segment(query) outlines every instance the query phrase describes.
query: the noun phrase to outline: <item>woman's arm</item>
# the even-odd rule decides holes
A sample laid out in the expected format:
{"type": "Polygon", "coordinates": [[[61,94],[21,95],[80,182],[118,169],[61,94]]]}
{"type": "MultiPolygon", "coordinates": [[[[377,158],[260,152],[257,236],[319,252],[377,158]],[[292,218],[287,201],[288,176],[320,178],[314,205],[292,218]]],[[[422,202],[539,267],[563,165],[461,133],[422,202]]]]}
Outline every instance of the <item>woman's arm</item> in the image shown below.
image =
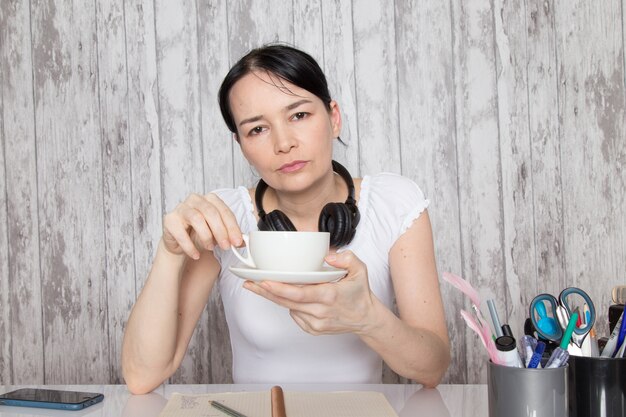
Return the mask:
{"type": "Polygon", "coordinates": [[[177,370],[185,354],[190,339],[221,268],[212,253],[208,251],[201,252],[200,259],[195,261],[184,255],[174,255],[167,251],[161,240],[152,268],[145,285],[130,315],[124,335],[122,351],[122,365],[123,375],[130,391],[134,394],[148,393],[157,387],[177,370]]]}
{"type": "Polygon", "coordinates": [[[177,370],[184,356],[190,339],[220,271],[220,266],[212,251],[217,244],[224,250],[241,243],[241,232],[234,215],[228,206],[214,193],[203,196],[193,194],[164,217],[163,236],[159,244],[154,262],[145,285],[131,313],[125,332],[122,350],[122,365],[123,375],[131,392],[136,394],[150,392],[177,370]]]}
{"type": "Polygon", "coordinates": [[[396,241],[389,254],[390,269],[399,313],[399,318],[377,300],[366,331],[361,336],[365,342],[382,356],[385,361],[396,373],[431,387],[436,386],[441,380],[450,363],[450,347],[442,300],[439,287],[434,251],[431,226],[427,211],[424,211],[413,223],[411,227],[396,241]]]}
{"type": "Polygon", "coordinates": [[[301,286],[266,281],[261,283],[245,282],[244,287],[289,309],[294,321],[304,330],[312,334],[334,334],[352,332],[360,336],[363,341],[381,356],[386,363],[397,373],[430,387],[438,385],[450,362],[450,348],[435,263],[432,235],[428,214],[424,212],[396,242],[389,253],[390,267],[400,318],[380,302],[369,288],[366,266],[350,250],[326,258],[330,265],[348,270],[348,275],[337,283],[301,286]]]}

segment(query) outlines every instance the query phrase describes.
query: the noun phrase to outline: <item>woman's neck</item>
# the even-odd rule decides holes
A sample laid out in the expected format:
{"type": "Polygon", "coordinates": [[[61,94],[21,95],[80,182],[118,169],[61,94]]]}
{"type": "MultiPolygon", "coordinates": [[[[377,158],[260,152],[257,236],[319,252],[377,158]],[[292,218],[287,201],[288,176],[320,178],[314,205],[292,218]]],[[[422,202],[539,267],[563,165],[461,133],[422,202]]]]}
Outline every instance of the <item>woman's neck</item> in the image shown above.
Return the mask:
{"type": "Polygon", "coordinates": [[[299,231],[318,231],[318,226],[319,214],[324,206],[330,202],[344,202],[348,196],[347,186],[344,180],[338,175],[331,171],[331,174],[325,176],[305,190],[297,193],[290,193],[278,192],[272,189],[267,190],[263,203],[266,213],[276,209],[281,211],[286,214],[299,231]]]}

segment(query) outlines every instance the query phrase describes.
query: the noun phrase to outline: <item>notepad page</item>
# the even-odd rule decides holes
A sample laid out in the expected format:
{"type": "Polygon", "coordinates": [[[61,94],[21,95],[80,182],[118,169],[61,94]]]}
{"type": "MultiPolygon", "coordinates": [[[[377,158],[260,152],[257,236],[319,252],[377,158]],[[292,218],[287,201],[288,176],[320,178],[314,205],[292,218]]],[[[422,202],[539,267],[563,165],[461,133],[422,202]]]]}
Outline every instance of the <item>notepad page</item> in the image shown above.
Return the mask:
{"type": "Polygon", "coordinates": [[[337,392],[325,393],[287,392],[285,395],[286,413],[288,417],[397,417],[397,415],[383,394],[378,392],[337,392]]]}
{"type": "MultiPolygon", "coordinates": [[[[284,391],[287,417],[398,417],[384,395],[378,392],[336,392],[324,393],[294,392],[284,391]]],[[[174,393],[158,417],[223,417],[226,415],[210,405],[209,400],[215,400],[249,417],[271,417],[271,404],[270,391],[264,392],[242,392],[189,395],[174,393]]]]}
{"type": "Polygon", "coordinates": [[[159,415],[159,417],[226,417],[223,412],[211,406],[209,402],[211,400],[217,401],[224,405],[249,417],[271,417],[271,400],[269,392],[245,392],[190,395],[174,393],[168,402],[166,406],[159,415]]]}

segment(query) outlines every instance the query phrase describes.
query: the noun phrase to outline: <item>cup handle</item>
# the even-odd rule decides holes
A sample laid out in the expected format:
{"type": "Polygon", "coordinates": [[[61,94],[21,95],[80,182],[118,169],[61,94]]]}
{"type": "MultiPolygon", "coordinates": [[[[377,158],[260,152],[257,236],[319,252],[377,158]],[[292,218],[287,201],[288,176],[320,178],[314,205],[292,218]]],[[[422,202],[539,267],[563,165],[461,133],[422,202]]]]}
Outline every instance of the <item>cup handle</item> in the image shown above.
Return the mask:
{"type": "Polygon", "coordinates": [[[231,250],[238,259],[247,266],[251,268],[256,268],[256,266],[251,256],[249,248],[250,248],[249,243],[249,236],[246,234],[242,234],[243,242],[244,240],[247,250],[247,257],[243,257],[237,248],[231,245],[231,250]]]}

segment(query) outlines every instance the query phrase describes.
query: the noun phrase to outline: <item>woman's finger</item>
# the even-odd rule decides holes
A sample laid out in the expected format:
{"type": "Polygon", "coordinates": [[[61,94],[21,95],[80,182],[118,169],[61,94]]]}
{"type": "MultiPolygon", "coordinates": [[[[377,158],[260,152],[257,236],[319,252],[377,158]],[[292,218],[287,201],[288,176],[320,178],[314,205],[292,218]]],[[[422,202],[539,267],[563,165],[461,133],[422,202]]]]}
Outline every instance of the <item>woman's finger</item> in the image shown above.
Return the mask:
{"type": "Polygon", "coordinates": [[[169,238],[167,237],[168,233],[184,253],[193,259],[199,259],[200,255],[187,230],[187,228],[179,216],[167,215],[164,221],[164,227],[165,231],[164,236],[164,240],[169,250],[172,242],[168,242],[169,238]]]}
{"type": "Polygon", "coordinates": [[[229,242],[229,246],[232,245],[238,247],[243,243],[242,234],[237,219],[231,209],[217,196],[211,193],[204,197],[206,201],[210,202],[218,211],[223,224],[226,230],[227,238],[229,242]]]}

